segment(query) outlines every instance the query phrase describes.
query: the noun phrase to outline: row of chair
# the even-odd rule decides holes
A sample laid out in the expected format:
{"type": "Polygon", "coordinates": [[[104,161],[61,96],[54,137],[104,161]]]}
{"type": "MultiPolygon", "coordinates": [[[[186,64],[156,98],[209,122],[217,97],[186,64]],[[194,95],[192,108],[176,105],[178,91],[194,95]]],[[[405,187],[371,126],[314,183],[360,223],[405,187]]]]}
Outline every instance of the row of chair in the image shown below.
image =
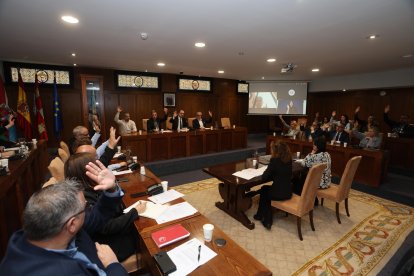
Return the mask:
{"type": "MultiPolygon", "coordinates": [[[[230,122],[230,118],[226,117],[227,118],[221,118],[221,126],[224,128],[230,128],[231,126],[230,122]]],[[[166,129],[171,130],[172,128],[172,124],[169,120],[173,117],[167,117],[166,125],[166,129]]],[[[193,128],[193,122],[196,118],[194,117],[192,117],[187,119],[188,121],[188,126],[189,128],[193,128]]],[[[150,119],[142,119],[142,129],[145,131],[147,131],[147,121],[150,119]]]]}
{"type": "Polygon", "coordinates": [[[303,240],[301,229],[301,218],[307,214],[309,214],[310,223],[312,231],[315,231],[313,220],[313,211],[315,199],[316,197],[321,198],[321,204],[323,207],[323,201],[325,198],[336,202],[336,215],[338,223],[341,224],[339,213],[339,204],[343,201],[345,201],[345,207],[347,215],[349,218],[348,200],[350,189],[357,169],[362,158],[362,156],[355,156],[348,161],[340,181],[339,185],[331,183],[330,187],[326,189],[318,189],[321,177],[326,165],[325,163],[316,165],[310,169],[306,178],[302,192],[300,196],[293,194],[291,199],[283,201],[272,201],[271,205],[273,207],[294,215],[297,217],[297,227],[299,239],[303,240]]]}

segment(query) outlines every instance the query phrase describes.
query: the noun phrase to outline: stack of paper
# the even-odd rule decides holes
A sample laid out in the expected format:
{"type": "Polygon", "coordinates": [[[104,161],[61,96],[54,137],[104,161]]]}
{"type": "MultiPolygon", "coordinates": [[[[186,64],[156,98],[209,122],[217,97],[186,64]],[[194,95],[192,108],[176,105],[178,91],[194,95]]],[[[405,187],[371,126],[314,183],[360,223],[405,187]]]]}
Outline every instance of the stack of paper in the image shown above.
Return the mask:
{"type": "Polygon", "coordinates": [[[233,175],[244,179],[249,180],[255,177],[261,176],[263,173],[267,168],[267,166],[263,166],[258,169],[251,168],[245,169],[244,170],[233,173],[233,175]]]}
{"type": "Polygon", "coordinates": [[[173,189],[167,191],[157,195],[149,197],[148,199],[155,203],[160,204],[164,204],[168,202],[172,201],[176,199],[185,196],[181,193],[180,193],[173,189]]]}
{"type": "Polygon", "coordinates": [[[155,204],[151,202],[142,200],[141,200],[139,201],[138,201],[123,211],[125,213],[129,212],[132,208],[134,208],[138,205],[144,203],[142,202],[146,202],[146,208],[144,212],[138,215],[145,217],[155,219],[159,217],[163,212],[168,209],[168,206],[166,206],[159,204],[155,204]]]}
{"type": "Polygon", "coordinates": [[[168,255],[176,266],[177,270],[174,272],[169,274],[170,276],[187,275],[193,271],[199,266],[206,263],[217,255],[216,253],[199,240],[194,238],[187,242],[167,252],[168,255]],[[200,245],[201,247],[200,252],[199,249],[200,245]],[[200,258],[197,257],[200,256],[200,258]]]}
{"type": "Polygon", "coordinates": [[[125,174],[132,173],[132,170],[130,169],[126,170],[120,171],[112,171],[112,173],[116,176],[125,174]]]}
{"type": "Polygon", "coordinates": [[[189,216],[196,213],[197,211],[192,205],[187,202],[184,202],[169,206],[158,218],[156,218],[157,223],[159,224],[174,220],[189,216]]]}

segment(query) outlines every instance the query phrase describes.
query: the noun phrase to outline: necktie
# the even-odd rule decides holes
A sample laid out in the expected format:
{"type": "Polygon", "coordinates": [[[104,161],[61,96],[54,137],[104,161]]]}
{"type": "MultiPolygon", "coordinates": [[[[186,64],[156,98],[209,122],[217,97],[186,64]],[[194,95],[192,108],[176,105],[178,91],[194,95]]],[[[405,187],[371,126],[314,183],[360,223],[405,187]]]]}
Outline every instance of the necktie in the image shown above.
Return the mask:
{"type": "Polygon", "coordinates": [[[336,137],[336,141],[339,141],[341,133],[337,133],[336,137]]]}
{"type": "Polygon", "coordinates": [[[182,120],[180,116],[179,119],[178,128],[181,129],[182,127],[182,121],[180,120],[182,120]]]}

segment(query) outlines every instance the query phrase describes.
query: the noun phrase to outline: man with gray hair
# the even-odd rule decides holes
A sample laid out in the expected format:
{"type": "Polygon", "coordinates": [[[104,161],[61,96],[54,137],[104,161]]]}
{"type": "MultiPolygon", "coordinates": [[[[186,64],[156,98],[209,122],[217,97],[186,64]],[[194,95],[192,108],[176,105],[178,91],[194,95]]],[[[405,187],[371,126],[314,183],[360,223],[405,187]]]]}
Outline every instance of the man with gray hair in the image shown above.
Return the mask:
{"type": "Polygon", "coordinates": [[[123,193],[116,184],[114,175],[97,160],[97,164],[89,163],[86,167],[88,176],[98,184],[94,189],[104,191],[96,205],[92,208],[86,210],[86,203],[81,184],[71,180],[65,180],[60,183],[46,187],[32,195],[27,204],[23,216],[23,229],[14,233],[9,242],[7,252],[0,266],[0,271],[5,275],[128,275],[109,246],[93,242],[88,235],[94,233],[104,225],[108,219],[114,216],[116,208],[120,203],[123,193]]]}

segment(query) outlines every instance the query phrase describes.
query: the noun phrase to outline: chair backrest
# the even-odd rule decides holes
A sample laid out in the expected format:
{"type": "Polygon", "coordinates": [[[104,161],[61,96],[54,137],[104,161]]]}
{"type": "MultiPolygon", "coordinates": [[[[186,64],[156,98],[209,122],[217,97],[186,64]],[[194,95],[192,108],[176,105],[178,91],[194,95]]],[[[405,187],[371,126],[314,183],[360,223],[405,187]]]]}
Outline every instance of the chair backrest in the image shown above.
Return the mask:
{"type": "Polygon", "coordinates": [[[300,200],[298,204],[298,212],[301,216],[307,213],[313,209],[317,190],[319,187],[320,182],[323,172],[326,167],[326,163],[317,164],[312,166],[307,175],[302,191],[300,200]]]}
{"type": "Polygon", "coordinates": [[[60,181],[64,180],[64,164],[62,160],[58,157],[55,157],[50,163],[50,164],[48,167],[48,169],[52,176],[53,177],[58,181],[60,181]]]}
{"type": "Polygon", "coordinates": [[[221,126],[225,128],[230,128],[231,126],[230,122],[230,118],[226,117],[222,117],[224,118],[221,118],[221,126]]]}
{"type": "Polygon", "coordinates": [[[60,141],[60,148],[64,150],[68,156],[69,158],[70,154],[70,151],[68,146],[64,141],[60,141]]]}
{"type": "Polygon", "coordinates": [[[349,196],[349,192],[357,169],[362,158],[362,156],[356,156],[348,160],[348,161],[342,175],[336,196],[336,200],[339,202],[343,200],[349,196]]]}
{"type": "Polygon", "coordinates": [[[142,119],[142,129],[145,131],[147,131],[147,125],[148,119],[142,119]]]}
{"type": "Polygon", "coordinates": [[[67,155],[66,151],[62,150],[64,149],[59,148],[58,150],[58,154],[61,159],[63,162],[64,163],[68,160],[69,156],[67,155]]]}
{"type": "Polygon", "coordinates": [[[190,117],[192,118],[188,118],[188,126],[189,128],[193,128],[193,121],[197,118],[194,117],[190,117]]]}
{"type": "Polygon", "coordinates": [[[169,116],[168,115],[166,122],[166,129],[168,130],[172,130],[172,122],[171,124],[170,119],[173,117],[169,116]]]}

